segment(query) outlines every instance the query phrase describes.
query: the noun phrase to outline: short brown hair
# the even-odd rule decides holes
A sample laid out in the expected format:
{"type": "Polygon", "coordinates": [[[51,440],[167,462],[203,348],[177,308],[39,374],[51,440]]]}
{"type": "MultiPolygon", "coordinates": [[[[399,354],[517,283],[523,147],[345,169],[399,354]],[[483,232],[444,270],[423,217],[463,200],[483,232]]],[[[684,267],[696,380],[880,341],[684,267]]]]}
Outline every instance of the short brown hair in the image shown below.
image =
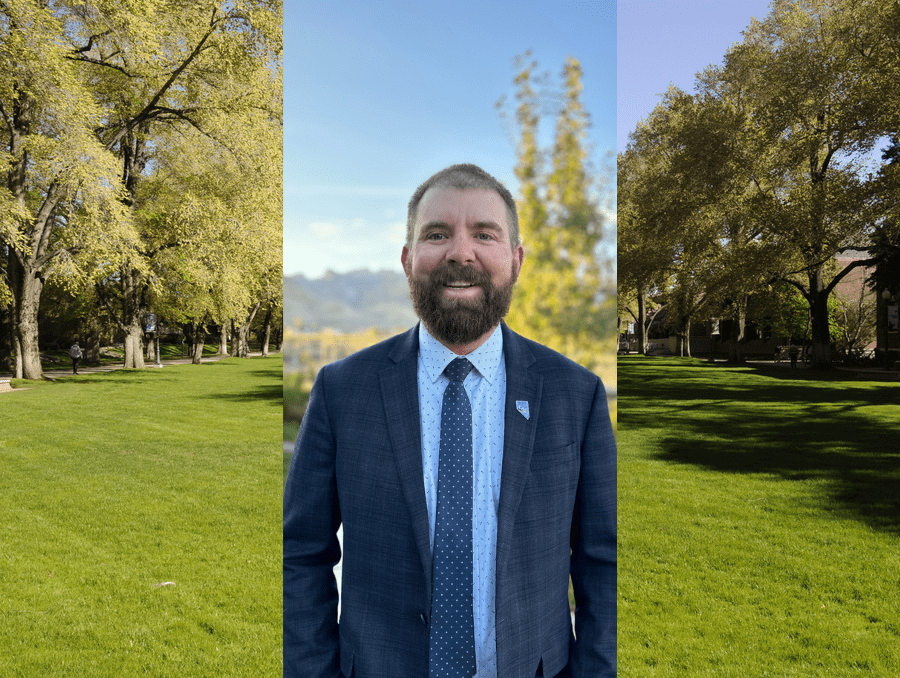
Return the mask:
{"type": "Polygon", "coordinates": [[[511,247],[515,248],[520,243],[518,219],[515,201],[508,189],[497,179],[476,165],[467,163],[452,165],[434,174],[417,188],[408,204],[407,233],[406,247],[412,249],[413,239],[418,206],[424,194],[429,188],[480,189],[492,190],[500,195],[507,207],[507,217],[509,225],[511,247]]]}

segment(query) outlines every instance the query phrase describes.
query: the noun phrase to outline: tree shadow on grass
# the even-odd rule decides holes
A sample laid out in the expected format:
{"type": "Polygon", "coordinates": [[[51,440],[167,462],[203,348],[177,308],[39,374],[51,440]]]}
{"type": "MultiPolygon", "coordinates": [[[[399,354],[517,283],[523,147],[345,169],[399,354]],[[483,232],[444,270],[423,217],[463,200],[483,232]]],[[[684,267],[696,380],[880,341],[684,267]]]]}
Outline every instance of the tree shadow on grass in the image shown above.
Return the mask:
{"type": "Polygon", "coordinates": [[[132,369],[134,370],[118,369],[112,371],[91,373],[86,375],[58,377],[53,380],[57,383],[84,384],[115,383],[124,384],[131,384],[145,382],[176,381],[178,377],[163,370],[154,370],[156,371],[132,369]]]}
{"type": "Polygon", "coordinates": [[[239,393],[211,393],[206,395],[207,398],[225,400],[235,402],[245,402],[265,400],[269,400],[271,405],[275,405],[280,408],[283,407],[283,391],[280,381],[276,383],[249,389],[239,393]]]}
{"type": "Polygon", "coordinates": [[[273,379],[277,379],[279,383],[283,383],[283,376],[281,371],[277,371],[262,369],[248,371],[248,375],[256,377],[273,379]]]}
{"type": "Polygon", "coordinates": [[[875,383],[831,375],[821,378],[788,379],[752,368],[718,367],[703,363],[632,359],[621,363],[618,375],[620,394],[624,399],[620,413],[622,430],[657,429],[662,433],[654,441],[651,457],[673,463],[690,464],[725,473],[764,473],[778,475],[786,481],[815,479],[825,481],[827,500],[833,512],[860,520],[881,531],[900,534],[900,385],[875,383]]]}

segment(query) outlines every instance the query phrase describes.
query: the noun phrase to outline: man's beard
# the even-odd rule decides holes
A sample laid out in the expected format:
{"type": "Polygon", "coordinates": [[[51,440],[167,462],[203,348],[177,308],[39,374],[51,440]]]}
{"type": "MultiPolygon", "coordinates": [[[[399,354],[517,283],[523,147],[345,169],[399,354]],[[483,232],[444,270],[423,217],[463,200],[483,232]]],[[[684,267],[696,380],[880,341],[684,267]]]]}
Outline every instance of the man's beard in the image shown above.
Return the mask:
{"type": "Polygon", "coordinates": [[[416,314],[435,338],[449,345],[462,345],[474,342],[497,326],[509,309],[516,277],[512,269],[508,285],[495,287],[489,274],[469,266],[461,266],[452,262],[445,262],[433,271],[429,276],[421,278],[409,276],[410,294],[416,314]],[[444,296],[445,286],[452,282],[463,282],[475,284],[481,288],[481,294],[473,299],[448,299],[444,296]]]}

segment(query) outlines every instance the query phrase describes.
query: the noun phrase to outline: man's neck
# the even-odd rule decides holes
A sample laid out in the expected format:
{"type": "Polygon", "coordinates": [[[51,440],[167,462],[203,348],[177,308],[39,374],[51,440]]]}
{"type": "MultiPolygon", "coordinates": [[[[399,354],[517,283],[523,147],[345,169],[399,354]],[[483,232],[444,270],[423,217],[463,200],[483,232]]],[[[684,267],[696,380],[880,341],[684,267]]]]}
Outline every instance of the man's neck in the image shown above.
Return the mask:
{"type": "Polygon", "coordinates": [[[493,328],[474,341],[463,344],[452,344],[439,337],[432,329],[425,325],[430,335],[444,346],[457,355],[463,356],[472,353],[489,339],[497,328],[493,328]]]}

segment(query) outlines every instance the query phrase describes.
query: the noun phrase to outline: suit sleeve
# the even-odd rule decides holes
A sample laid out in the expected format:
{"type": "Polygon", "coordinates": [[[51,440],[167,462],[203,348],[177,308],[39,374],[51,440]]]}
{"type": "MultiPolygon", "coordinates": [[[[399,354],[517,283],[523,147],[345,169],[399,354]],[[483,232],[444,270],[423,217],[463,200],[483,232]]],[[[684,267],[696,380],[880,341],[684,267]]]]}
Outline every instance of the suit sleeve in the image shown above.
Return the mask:
{"type": "Polygon", "coordinates": [[[335,461],[336,446],[326,401],[326,369],[321,370],[312,389],[308,406],[301,425],[285,486],[283,512],[283,640],[284,678],[338,678],[341,674],[339,663],[339,639],[337,617],[338,591],[333,569],[342,555],[336,533],[341,521],[336,488],[335,461]]]}
{"type": "Polygon", "coordinates": [[[598,379],[581,453],[582,463],[572,525],[572,555],[571,572],[576,605],[575,620],[576,641],[574,654],[569,658],[572,678],[616,677],[616,445],[609,415],[605,390],[598,379]]]}

